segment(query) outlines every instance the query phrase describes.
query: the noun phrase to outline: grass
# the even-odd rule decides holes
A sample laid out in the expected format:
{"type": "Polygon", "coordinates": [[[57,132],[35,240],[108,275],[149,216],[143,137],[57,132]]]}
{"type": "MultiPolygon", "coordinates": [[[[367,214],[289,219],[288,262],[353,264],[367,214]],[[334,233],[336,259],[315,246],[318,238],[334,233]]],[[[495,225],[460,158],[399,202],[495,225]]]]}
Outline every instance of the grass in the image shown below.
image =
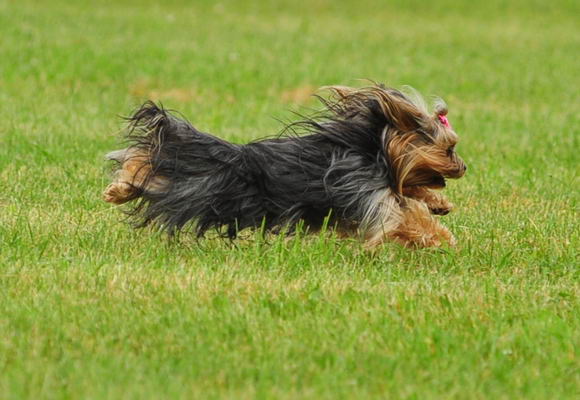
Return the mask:
{"type": "Polygon", "coordinates": [[[579,44],[577,1],[490,1],[455,3],[450,1],[262,2],[12,1],[0,0],[0,383],[1,399],[122,398],[458,398],[577,398],[580,391],[578,233],[579,44]],[[450,107],[450,119],[462,139],[458,149],[470,167],[467,176],[446,189],[458,210],[444,219],[460,241],[456,250],[411,252],[389,244],[372,257],[357,243],[328,235],[262,239],[252,236],[237,243],[185,238],[172,244],[162,235],[150,230],[135,231],[122,221],[120,212],[99,200],[109,176],[101,156],[119,145],[120,118],[149,96],[181,112],[202,129],[240,143],[280,131],[280,120],[292,119],[291,111],[316,106],[307,96],[316,87],[331,84],[359,85],[355,78],[371,78],[396,86],[410,84],[424,93],[444,96],[450,107]]]}

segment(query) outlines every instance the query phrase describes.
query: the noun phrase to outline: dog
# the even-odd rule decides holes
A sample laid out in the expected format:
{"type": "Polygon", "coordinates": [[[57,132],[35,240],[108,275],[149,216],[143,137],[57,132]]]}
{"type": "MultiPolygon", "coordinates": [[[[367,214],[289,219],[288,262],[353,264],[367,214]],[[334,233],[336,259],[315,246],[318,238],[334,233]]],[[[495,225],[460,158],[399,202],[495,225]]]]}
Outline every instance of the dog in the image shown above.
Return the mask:
{"type": "Polygon", "coordinates": [[[336,230],[341,237],[358,237],[369,250],[389,240],[413,248],[455,245],[457,239],[434,215],[446,215],[454,206],[437,190],[445,187],[447,178],[461,178],[468,167],[454,149],[459,139],[447,118],[447,105],[440,99],[430,114],[418,92],[402,92],[377,83],[364,88],[328,87],[329,97],[315,96],[322,102],[322,111],[287,126],[279,136],[242,145],[234,144],[198,130],[189,123],[150,101],[141,106],[129,119],[128,133],[129,147],[109,153],[106,157],[117,164],[113,182],[104,190],[104,201],[117,204],[138,200],[130,211],[141,227],[153,222],[172,235],[189,227],[200,237],[213,228],[223,236],[233,239],[245,228],[256,228],[275,233],[292,231],[301,223],[310,232],[315,232],[326,226],[336,230]]]}

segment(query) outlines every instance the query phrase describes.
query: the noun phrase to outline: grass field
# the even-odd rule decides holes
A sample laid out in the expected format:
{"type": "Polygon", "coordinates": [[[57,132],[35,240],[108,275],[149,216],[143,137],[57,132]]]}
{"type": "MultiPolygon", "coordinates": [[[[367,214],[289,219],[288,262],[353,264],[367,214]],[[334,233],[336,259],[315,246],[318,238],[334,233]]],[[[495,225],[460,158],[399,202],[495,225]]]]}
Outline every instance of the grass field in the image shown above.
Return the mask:
{"type": "Polygon", "coordinates": [[[578,204],[580,45],[578,1],[489,1],[455,3],[448,1],[255,2],[229,1],[0,1],[0,399],[288,398],[533,399],[578,398],[580,391],[580,305],[578,204]],[[446,192],[458,208],[444,220],[460,240],[456,249],[410,251],[388,244],[376,255],[367,254],[356,241],[338,240],[330,234],[286,239],[250,237],[235,244],[218,240],[196,241],[186,236],[176,243],[151,230],[134,231],[123,220],[121,212],[99,199],[109,177],[102,155],[120,145],[121,118],[147,98],[161,100],[165,106],[179,110],[198,127],[239,143],[278,132],[293,111],[317,106],[308,96],[318,86],[333,84],[364,85],[357,78],[371,78],[393,86],[412,85],[423,93],[443,96],[450,106],[450,119],[462,139],[458,150],[470,167],[465,178],[449,185],[446,192]]]}

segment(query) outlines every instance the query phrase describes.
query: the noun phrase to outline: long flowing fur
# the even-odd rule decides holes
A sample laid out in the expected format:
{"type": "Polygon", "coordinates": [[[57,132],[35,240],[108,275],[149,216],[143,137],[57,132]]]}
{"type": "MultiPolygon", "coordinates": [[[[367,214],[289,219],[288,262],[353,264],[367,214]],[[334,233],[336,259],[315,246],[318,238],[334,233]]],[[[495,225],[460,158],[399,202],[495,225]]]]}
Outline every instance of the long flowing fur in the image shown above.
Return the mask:
{"type": "Polygon", "coordinates": [[[251,227],[275,232],[283,228],[292,230],[301,220],[312,230],[319,229],[327,217],[332,226],[351,234],[359,234],[373,246],[401,225],[406,202],[403,191],[407,184],[440,187],[444,182],[444,177],[455,177],[444,168],[462,170],[459,157],[452,167],[447,148],[438,149],[453,140],[454,133],[447,130],[402,92],[377,85],[361,89],[331,87],[331,99],[320,98],[325,110],[313,117],[291,124],[281,137],[256,141],[245,145],[233,144],[198,130],[189,123],[151,102],[145,103],[130,119],[129,148],[110,153],[109,158],[118,162],[117,180],[107,189],[105,196],[108,201],[119,203],[140,198],[132,212],[142,226],[155,222],[172,234],[190,225],[200,237],[211,228],[230,238],[235,238],[241,230],[251,227]],[[445,167],[435,171],[429,164],[440,162],[445,167]]]}

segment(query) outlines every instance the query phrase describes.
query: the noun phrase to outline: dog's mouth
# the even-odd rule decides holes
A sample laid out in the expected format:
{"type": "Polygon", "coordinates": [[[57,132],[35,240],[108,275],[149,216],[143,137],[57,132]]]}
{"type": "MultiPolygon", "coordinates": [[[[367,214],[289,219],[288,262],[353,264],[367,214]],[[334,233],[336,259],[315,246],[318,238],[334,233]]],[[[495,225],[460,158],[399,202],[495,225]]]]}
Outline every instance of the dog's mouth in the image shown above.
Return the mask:
{"type": "Polygon", "coordinates": [[[405,186],[423,186],[434,189],[440,189],[445,187],[446,185],[445,177],[441,174],[435,171],[431,170],[421,170],[406,179],[405,186]]]}
{"type": "Polygon", "coordinates": [[[439,174],[431,176],[429,182],[425,185],[431,188],[444,188],[446,185],[446,181],[445,179],[442,175],[439,174]]]}

